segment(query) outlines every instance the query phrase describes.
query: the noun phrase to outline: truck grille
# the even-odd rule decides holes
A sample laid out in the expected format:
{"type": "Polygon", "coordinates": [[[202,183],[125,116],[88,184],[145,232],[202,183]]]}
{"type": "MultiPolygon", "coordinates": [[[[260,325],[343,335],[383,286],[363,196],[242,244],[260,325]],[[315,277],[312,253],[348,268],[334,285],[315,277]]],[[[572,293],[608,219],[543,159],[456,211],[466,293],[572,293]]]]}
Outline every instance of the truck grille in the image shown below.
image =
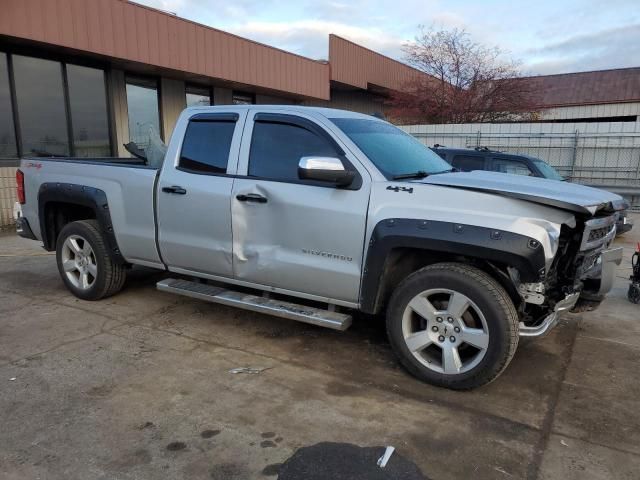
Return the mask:
{"type": "Polygon", "coordinates": [[[601,239],[607,236],[607,234],[611,231],[611,227],[609,226],[605,226],[607,227],[597,228],[595,229],[590,231],[589,234],[588,238],[588,242],[593,242],[593,241],[601,239]]]}
{"type": "Polygon", "coordinates": [[[596,218],[585,222],[585,228],[581,242],[580,251],[584,251],[596,249],[601,250],[603,249],[612,241],[615,234],[615,216],[609,216],[611,217],[596,218]]]}

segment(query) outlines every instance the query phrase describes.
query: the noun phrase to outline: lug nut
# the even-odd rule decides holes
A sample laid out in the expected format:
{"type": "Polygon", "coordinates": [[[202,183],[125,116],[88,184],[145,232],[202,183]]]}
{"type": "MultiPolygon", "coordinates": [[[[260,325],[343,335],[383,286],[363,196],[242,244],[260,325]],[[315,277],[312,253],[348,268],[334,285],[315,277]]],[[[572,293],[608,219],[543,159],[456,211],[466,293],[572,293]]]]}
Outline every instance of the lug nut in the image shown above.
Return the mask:
{"type": "Polygon", "coordinates": [[[453,323],[453,318],[449,317],[448,317],[447,321],[450,323],[453,323]]]}
{"type": "Polygon", "coordinates": [[[439,330],[437,326],[433,326],[432,329],[432,331],[437,332],[439,330]]]}
{"type": "Polygon", "coordinates": [[[454,331],[457,333],[461,332],[460,331],[460,328],[458,327],[454,327],[454,331]]]}
{"type": "Polygon", "coordinates": [[[457,339],[453,336],[449,336],[451,337],[449,338],[451,342],[455,342],[456,340],[457,339]]]}
{"type": "Polygon", "coordinates": [[[442,317],[437,317],[436,320],[437,322],[441,323],[443,321],[442,317]]]}
{"type": "Polygon", "coordinates": [[[439,336],[438,339],[441,343],[442,342],[445,340],[445,337],[443,336],[439,336]]]}

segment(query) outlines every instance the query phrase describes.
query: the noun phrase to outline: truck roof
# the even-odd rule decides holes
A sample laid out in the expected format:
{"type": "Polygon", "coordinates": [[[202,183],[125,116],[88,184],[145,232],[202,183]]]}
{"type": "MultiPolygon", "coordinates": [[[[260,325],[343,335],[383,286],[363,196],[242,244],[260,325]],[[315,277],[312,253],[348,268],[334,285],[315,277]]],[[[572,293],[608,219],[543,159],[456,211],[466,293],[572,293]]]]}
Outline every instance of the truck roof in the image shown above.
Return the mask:
{"type": "Polygon", "coordinates": [[[191,110],[200,112],[205,111],[228,111],[232,108],[234,111],[245,110],[260,110],[266,108],[275,108],[291,112],[307,113],[312,112],[320,114],[328,118],[348,118],[379,119],[372,115],[365,114],[344,110],[324,107],[289,105],[267,104],[261,105],[227,105],[205,106],[188,107],[186,110],[191,112],[191,110]]]}

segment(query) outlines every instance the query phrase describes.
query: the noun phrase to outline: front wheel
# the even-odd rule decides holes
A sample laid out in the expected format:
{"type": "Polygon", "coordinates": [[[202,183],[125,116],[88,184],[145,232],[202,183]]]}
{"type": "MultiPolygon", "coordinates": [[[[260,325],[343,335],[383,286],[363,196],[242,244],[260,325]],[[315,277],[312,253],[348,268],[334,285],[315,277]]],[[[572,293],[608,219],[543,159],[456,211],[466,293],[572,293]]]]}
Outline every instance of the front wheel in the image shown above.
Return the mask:
{"type": "Polygon", "coordinates": [[[455,389],[472,389],[491,382],[507,367],[516,350],[518,342],[518,315],[511,299],[502,286],[492,277],[478,268],[458,263],[439,263],[422,268],[405,279],[394,291],[387,310],[387,330],[391,345],[403,366],[412,374],[422,380],[435,385],[455,389]]]}
{"type": "Polygon", "coordinates": [[[84,220],[72,222],[64,226],[59,235],[57,241],[56,257],[59,272],[65,285],[75,296],[84,300],[98,300],[117,293],[123,286],[126,275],[125,267],[112,260],[98,224],[96,220],[84,220]]]}

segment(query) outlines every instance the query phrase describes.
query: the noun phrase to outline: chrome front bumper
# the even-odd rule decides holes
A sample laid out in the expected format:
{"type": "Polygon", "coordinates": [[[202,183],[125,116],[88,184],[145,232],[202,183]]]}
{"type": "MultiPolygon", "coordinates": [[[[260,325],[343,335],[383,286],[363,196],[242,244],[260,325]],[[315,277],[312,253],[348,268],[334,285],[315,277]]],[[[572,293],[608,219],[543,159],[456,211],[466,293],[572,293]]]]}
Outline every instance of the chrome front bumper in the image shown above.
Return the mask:
{"type": "Polygon", "coordinates": [[[546,334],[556,325],[560,318],[560,314],[573,308],[577,302],[580,296],[580,292],[575,292],[568,295],[562,300],[556,303],[553,312],[546,317],[540,325],[533,327],[527,326],[522,322],[520,322],[519,331],[519,335],[522,337],[539,337],[546,334]]]}
{"type": "MultiPolygon", "coordinates": [[[[600,285],[597,294],[604,295],[610,291],[614,283],[615,277],[616,266],[621,263],[623,252],[623,248],[620,247],[602,251],[596,267],[590,270],[590,278],[600,278],[600,285]]],[[[545,318],[541,324],[534,327],[527,326],[522,322],[520,322],[519,333],[520,337],[538,337],[543,336],[549,332],[558,322],[562,313],[571,310],[577,302],[582,292],[575,292],[568,295],[562,300],[555,304],[554,311],[545,318]]]]}

